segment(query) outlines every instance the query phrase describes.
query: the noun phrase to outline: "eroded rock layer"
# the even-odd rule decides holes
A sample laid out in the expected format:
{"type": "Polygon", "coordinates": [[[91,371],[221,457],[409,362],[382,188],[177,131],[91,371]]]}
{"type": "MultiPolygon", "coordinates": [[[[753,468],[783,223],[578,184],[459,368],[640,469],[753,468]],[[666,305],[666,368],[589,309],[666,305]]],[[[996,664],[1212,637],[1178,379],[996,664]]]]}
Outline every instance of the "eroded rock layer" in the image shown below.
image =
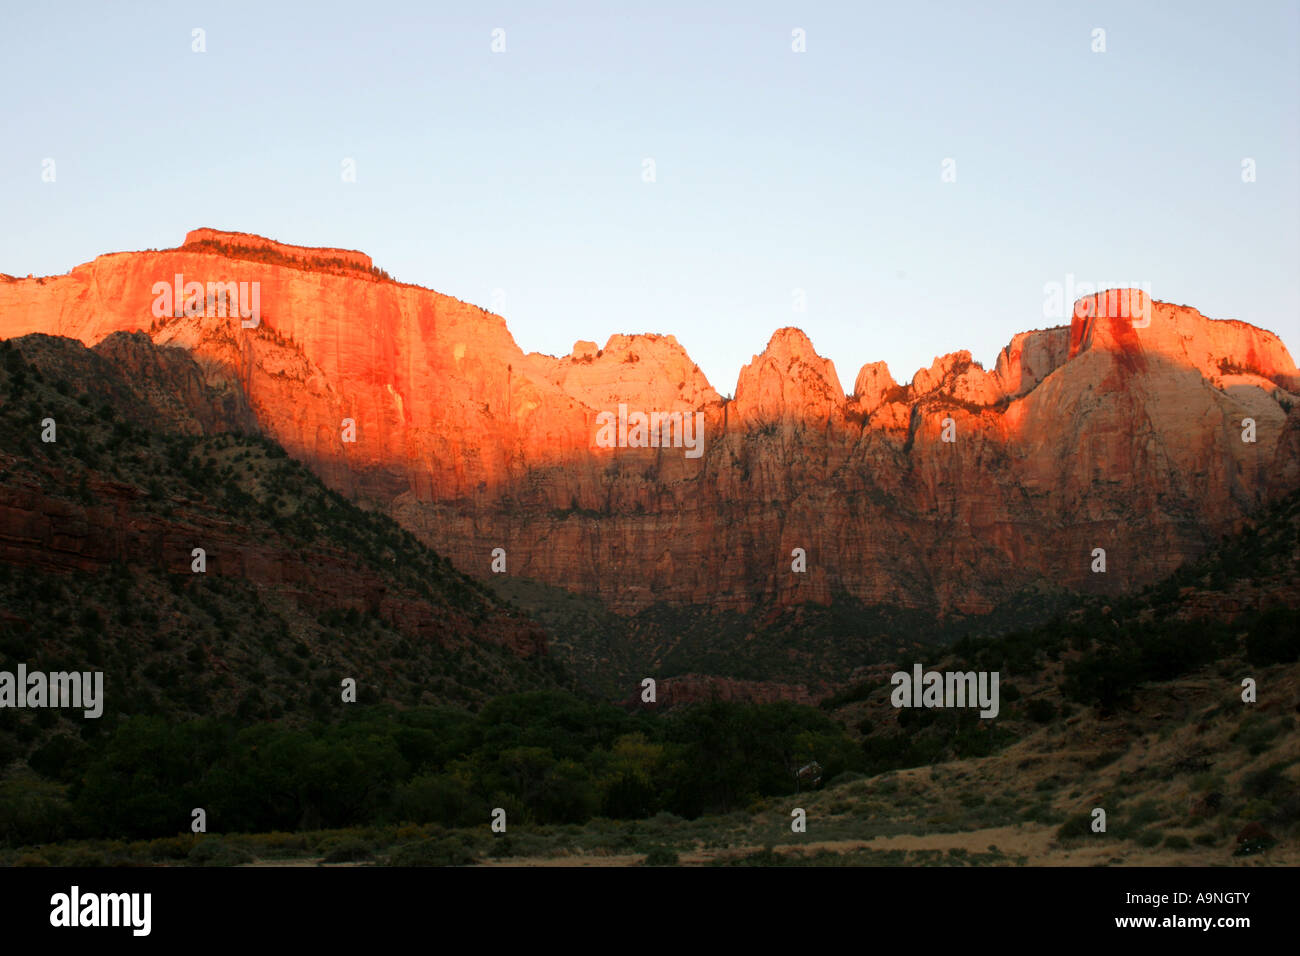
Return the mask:
{"type": "MultiPolygon", "coordinates": [[[[847,396],[835,369],[797,328],[781,329],[742,372],[732,401],[722,399],[671,334],[617,335],[558,358],[520,350],[500,316],[429,290],[388,280],[359,252],[289,246],[242,234],[197,230],[178,249],[105,255],[54,278],[0,279],[0,337],[42,332],[97,344],[114,332],[144,330],[157,345],[185,348],[199,362],[203,382],[176,381],[177,405],[226,396],[215,413],[266,432],[340,492],[374,501],[465,571],[487,575],[495,548],[505,548],[507,571],[599,596],[621,612],[664,601],[746,609],[766,603],[829,602],[834,595],[935,610],[983,611],[1032,583],[1108,592],[1157,579],[1234,527],[1262,503],[1300,484],[1300,374],[1277,335],[1240,322],[1212,320],[1191,308],[1141,299],[1143,318],[1117,314],[1103,296],[1081,301],[1070,326],[1016,334],[988,372],[963,351],[944,355],[900,385],[881,362],[863,366],[847,396]],[[260,310],[255,328],[227,309],[217,283],[257,283],[260,310]],[[201,314],[187,314],[179,301],[158,309],[160,287],[203,283],[201,314]],[[636,447],[638,412],[667,420],[659,447],[636,447]],[[689,423],[702,414],[703,440],[698,458],[681,446],[677,412],[689,423]],[[614,447],[600,440],[602,424],[618,419],[614,447]],[[1096,548],[1106,549],[1106,573],[1093,572],[1096,548]],[[806,572],[792,571],[795,548],[806,554],[806,572]]],[[[129,350],[115,345],[104,357],[130,362],[129,350]]]]}

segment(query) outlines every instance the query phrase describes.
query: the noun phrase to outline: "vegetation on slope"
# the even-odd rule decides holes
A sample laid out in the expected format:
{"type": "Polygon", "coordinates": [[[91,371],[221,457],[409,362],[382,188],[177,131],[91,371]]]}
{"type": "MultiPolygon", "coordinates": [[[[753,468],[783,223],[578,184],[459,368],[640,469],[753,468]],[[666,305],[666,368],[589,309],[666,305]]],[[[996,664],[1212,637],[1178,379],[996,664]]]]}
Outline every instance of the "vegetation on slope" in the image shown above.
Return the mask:
{"type": "Polygon", "coordinates": [[[334,493],[273,443],[260,436],[178,434],[151,427],[149,410],[132,401],[136,393],[110,363],[100,362],[76,385],[60,377],[67,356],[90,354],[73,341],[33,337],[0,344],[0,488],[12,501],[66,516],[63,525],[88,536],[96,509],[118,508],[102,522],[121,538],[125,560],[100,563],[78,542],[60,542],[62,566],[44,543],[13,538],[5,546],[22,564],[0,562],[0,670],[104,671],[106,702],[99,720],[65,710],[0,709],[0,767],[51,745],[57,736],[85,744],[111,732],[124,719],[138,714],[173,721],[199,716],[303,722],[330,716],[341,706],[341,680],[355,679],[358,703],[478,705],[502,692],[556,686],[553,663],[542,654],[527,658],[495,642],[508,629],[528,630],[528,622],[383,515],[363,511],[334,493]],[[230,552],[244,547],[308,570],[305,581],[282,582],[232,563],[230,552]],[[191,572],[190,542],[210,550],[207,573],[191,572]],[[42,442],[40,423],[48,417],[57,422],[57,442],[42,442]],[[362,580],[383,582],[382,596],[354,593],[362,580]]]}

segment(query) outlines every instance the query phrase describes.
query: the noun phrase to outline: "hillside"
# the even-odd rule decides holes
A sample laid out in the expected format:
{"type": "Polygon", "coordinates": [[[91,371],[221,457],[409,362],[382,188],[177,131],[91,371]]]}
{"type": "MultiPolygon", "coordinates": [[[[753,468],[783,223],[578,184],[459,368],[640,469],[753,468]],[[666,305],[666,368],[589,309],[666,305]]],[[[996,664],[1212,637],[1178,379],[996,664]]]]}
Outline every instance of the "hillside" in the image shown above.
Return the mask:
{"type": "Polygon", "coordinates": [[[237,431],[245,398],[227,384],[211,387],[187,351],[157,347],[141,334],[111,336],[92,350],[73,340],[37,335],[0,343],[0,671],[25,663],[29,670],[103,670],[106,701],[102,718],[71,720],[56,710],[0,710],[0,765],[52,746],[77,748],[131,715],[157,715],[172,720],[201,715],[298,722],[339,712],[344,677],[356,680],[357,703],[450,704],[474,707],[503,692],[555,685],[543,632],[381,514],[365,512],[333,492],[271,440],[237,431]],[[43,420],[54,419],[56,441],[42,442],[43,420]],[[194,548],[205,549],[206,571],[194,572],[194,548]]]}
{"type": "Polygon", "coordinates": [[[294,729],[291,721],[129,720],[86,750],[53,740],[32,754],[31,767],[0,782],[0,834],[14,844],[0,860],[23,863],[152,863],[185,859],[195,865],[388,862],[393,864],[638,865],[647,861],[726,865],[1293,864],[1300,821],[1300,734],[1300,630],[1296,626],[1300,494],[1259,513],[1257,522],[1167,580],[1119,605],[1076,600],[1045,627],[967,635],[945,650],[931,645],[919,660],[929,669],[996,668],[1002,673],[1000,713],[990,722],[953,710],[896,710],[889,704],[889,673],[918,661],[905,655],[817,707],[665,699],[676,706],[619,708],[561,693],[503,696],[472,714],[443,708],[334,708],[326,724],[294,729]],[[219,824],[209,836],[178,836],[178,810],[202,801],[219,824]],[[508,807],[511,836],[497,839],[483,824],[486,808],[508,807]],[[826,782],[802,787],[792,772],[812,759],[821,765],[826,782]],[[807,833],[789,831],[791,806],[807,811],[807,833]],[[59,846],[23,847],[72,835],[100,837],[59,846]],[[1244,675],[1257,681],[1258,700],[1240,699],[1244,675]],[[1104,834],[1089,828],[1096,808],[1108,814],[1104,834]]]}

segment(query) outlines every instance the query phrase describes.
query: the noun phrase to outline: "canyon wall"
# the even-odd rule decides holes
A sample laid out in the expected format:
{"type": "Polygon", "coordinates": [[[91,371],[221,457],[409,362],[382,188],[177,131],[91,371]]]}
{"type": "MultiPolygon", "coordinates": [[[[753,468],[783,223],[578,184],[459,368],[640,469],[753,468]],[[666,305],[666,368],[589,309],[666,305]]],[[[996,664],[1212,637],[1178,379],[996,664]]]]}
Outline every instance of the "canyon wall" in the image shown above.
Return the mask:
{"type": "MultiPolygon", "coordinates": [[[[448,296],[382,278],[362,253],[287,246],[236,234],[197,229],[179,249],[105,255],[54,278],[0,279],[0,338],[42,332],[97,344],[114,332],[142,330],[158,345],[186,349],[199,364],[204,393],[226,395],[219,413],[238,427],[260,427],[342,493],[373,501],[470,574],[488,575],[494,547],[506,549],[507,571],[598,596],[622,612],[664,601],[747,609],[767,603],[828,602],[836,595],[940,611],[984,612],[1023,587],[1043,583],[1110,592],[1162,577],[1277,494],[1300,485],[1300,374],[1278,336],[1241,322],[1213,320],[1188,307],[1150,301],[1147,324],[1110,314],[1101,298],[1080,304],[1070,325],[1016,334],[989,372],[963,351],[944,355],[900,385],[881,362],[862,367],[848,396],[836,370],[798,329],[781,329],[742,371],[732,401],[722,399],[671,334],[615,335],[602,348],[585,341],[560,358],[521,351],[500,317],[448,296]],[[704,438],[699,458],[678,447],[601,447],[600,423],[621,404],[631,412],[702,413],[704,438]],[[154,314],[155,284],[185,281],[259,283],[260,319],[245,329],[238,316],[154,314]],[[1106,574],[1092,573],[1093,549],[1106,549],[1106,574]],[[806,554],[806,572],[791,571],[796,547],[806,554]],[[1241,440],[1246,418],[1254,420],[1255,442],[1241,440]]],[[[190,385],[174,401],[191,404],[200,392],[190,385]]]]}

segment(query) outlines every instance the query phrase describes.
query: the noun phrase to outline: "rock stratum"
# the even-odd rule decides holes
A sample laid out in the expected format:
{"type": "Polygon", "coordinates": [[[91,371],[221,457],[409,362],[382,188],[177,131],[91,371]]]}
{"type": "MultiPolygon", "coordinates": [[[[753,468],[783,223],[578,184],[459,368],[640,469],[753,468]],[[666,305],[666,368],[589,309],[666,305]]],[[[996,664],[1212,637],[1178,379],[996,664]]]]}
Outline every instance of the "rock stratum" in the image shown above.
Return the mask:
{"type": "Polygon", "coordinates": [[[719,395],[672,335],[614,335],[600,348],[588,341],[561,357],[522,352],[499,315],[427,289],[392,281],[359,252],[291,246],[254,236],[201,229],[175,249],[107,254],[54,278],[0,278],[0,338],[39,332],[97,345],[115,332],[145,331],[156,345],[186,349],[201,369],[202,382],[178,382],[172,398],[179,407],[218,394],[231,427],[257,427],[342,494],[375,503],[466,572],[487,576],[497,547],[506,550],[506,572],[591,595],[623,614],[664,602],[740,610],[851,597],[858,601],[943,612],[986,612],[1025,588],[1046,584],[1081,591],[1117,591],[1159,579],[1237,526],[1263,504],[1300,485],[1300,373],[1277,335],[1241,322],[1206,318],[1193,308],[1140,298],[1144,319],[1116,315],[1104,294],[1079,302],[1070,325],[1017,334],[987,371],[966,352],[948,353],[900,384],[882,362],[863,366],[847,395],[835,368],[797,328],[779,329],[740,374],[733,401],[719,395]],[[702,453],[691,458],[682,447],[606,447],[601,430],[622,405],[634,412],[703,415],[702,453]],[[177,278],[204,283],[258,283],[261,311],[255,328],[219,311],[210,293],[194,315],[178,306],[156,316],[157,288],[177,278]],[[1106,551],[1106,573],[1092,571],[1096,548],[1106,551]],[[806,554],[806,572],[791,571],[796,548],[806,554]],[[1255,442],[1243,441],[1244,419],[1253,419],[1255,442]]]}

